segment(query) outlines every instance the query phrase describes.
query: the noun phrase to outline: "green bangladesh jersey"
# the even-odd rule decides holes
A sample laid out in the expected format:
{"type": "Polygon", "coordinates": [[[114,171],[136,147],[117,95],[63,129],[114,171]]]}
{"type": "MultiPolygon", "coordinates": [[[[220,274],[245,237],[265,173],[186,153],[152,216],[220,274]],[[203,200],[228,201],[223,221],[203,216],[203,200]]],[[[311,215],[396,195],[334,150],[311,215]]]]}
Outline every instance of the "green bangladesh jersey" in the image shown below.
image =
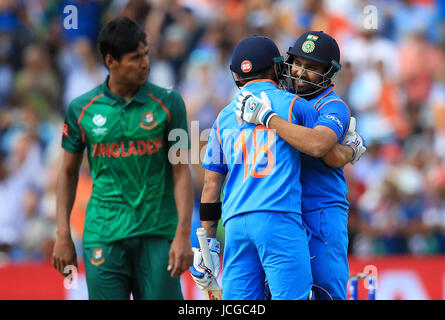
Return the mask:
{"type": "Polygon", "coordinates": [[[84,247],[92,247],[122,239],[143,235],[156,236],[173,239],[177,224],[177,213],[174,195],[172,168],[168,158],[168,151],[171,146],[178,143],[175,149],[189,149],[189,141],[185,106],[182,97],[175,91],[162,88],[147,82],[139,88],[134,97],[128,102],[112,93],[107,86],[108,78],[103,84],[73,100],[66,113],[62,136],[62,148],[71,153],[83,153],[86,147],[93,184],[93,191],[87,208],[83,240],[84,247]],[[168,141],[168,134],[173,129],[182,129],[187,137],[186,141],[168,141]]]}

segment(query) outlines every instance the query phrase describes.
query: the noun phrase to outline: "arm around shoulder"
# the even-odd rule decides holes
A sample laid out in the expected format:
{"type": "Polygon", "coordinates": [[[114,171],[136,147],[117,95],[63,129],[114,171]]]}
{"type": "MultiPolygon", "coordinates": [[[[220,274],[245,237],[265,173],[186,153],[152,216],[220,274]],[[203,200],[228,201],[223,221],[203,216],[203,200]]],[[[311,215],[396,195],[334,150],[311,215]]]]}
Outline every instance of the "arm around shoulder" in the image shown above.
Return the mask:
{"type": "Polygon", "coordinates": [[[301,152],[302,152],[313,157],[323,157],[333,145],[335,145],[337,138],[336,134],[329,128],[322,126],[318,126],[315,128],[309,128],[289,122],[278,116],[273,116],[269,123],[269,127],[275,130],[278,135],[288,143],[301,152]]]}
{"type": "Polygon", "coordinates": [[[344,167],[347,163],[351,162],[354,153],[352,148],[346,145],[341,144],[337,144],[332,148],[330,149],[322,159],[328,166],[335,168],[340,168],[344,167]]]}

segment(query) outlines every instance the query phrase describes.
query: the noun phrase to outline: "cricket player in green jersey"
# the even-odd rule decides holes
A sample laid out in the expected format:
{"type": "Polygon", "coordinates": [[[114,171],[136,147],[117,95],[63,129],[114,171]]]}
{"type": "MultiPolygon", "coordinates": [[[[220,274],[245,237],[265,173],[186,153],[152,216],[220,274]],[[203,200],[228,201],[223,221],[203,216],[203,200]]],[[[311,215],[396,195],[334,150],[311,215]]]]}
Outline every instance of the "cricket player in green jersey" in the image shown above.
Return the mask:
{"type": "Polygon", "coordinates": [[[57,202],[57,237],[53,254],[53,266],[64,275],[66,266],[77,265],[77,258],[70,231],[69,218],[75,197],[79,170],[85,148],[87,152],[93,184],[93,191],[87,208],[83,239],[85,271],[90,299],[129,299],[131,293],[134,299],[183,299],[179,277],[192,263],[193,255],[190,239],[193,196],[191,175],[188,165],[183,163],[173,164],[169,161],[169,149],[173,146],[181,152],[188,152],[190,141],[169,141],[169,132],[174,129],[182,130],[188,134],[186,111],[182,98],[176,91],[164,89],[147,82],[149,67],[148,47],[145,34],[141,27],[130,19],[121,17],[110,21],[99,33],[98,45],[109,74],[104,83],[73,100],[67,111],[62,135],[63,163],[58,179],[57,202]]]}

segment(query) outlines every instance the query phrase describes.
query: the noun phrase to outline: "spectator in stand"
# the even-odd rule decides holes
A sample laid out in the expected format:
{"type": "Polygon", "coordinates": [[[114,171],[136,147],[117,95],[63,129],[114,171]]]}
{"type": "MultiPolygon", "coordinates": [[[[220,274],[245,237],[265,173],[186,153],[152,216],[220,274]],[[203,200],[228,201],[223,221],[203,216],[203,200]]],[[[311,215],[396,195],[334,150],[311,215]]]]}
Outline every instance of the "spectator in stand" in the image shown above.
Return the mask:
{"type": "Polygon", "coordinates": [[[430,42],[428,42],[424,33],[412,33],[402,39],[399,49],[398,60],[400,64],[400,80],[406,95],[407,103],[421,103],[426,100],[431,89],[434,74],[436,70],[443,68],[444,58],[440,50],[430,42]]]}
{"type": "Polygon", "coordinates": [[[445,65],[442,65],[442,68],[438,68],[436,72],[434,73],[434,77],[430,92],[426,103],[429,109],[429,111],[433,120],[434,132],[434,149],[435,153],[443,159],[445,159],[445,65]]]}
{"type": "Polygon", "coordinates": [[[107,71],[99,59],[90,42],[85,38],[79,37],[74,44],[73,49],[74,49],[73,53],[74,57],[71,57],[76,61],[75,66],[66,71],[65,85],[63,101],[64,106],[64,110],[66,110],[70,102],[76,97],[90,90],[100,84],[107,75],[107,71]]]}
{"type": "Polygon", "coordinates": [[[0,200],[2,204],[0,207],[0,253],[4,256],[1,258],[14,258],[16,253],[20,252],[20,246],[26,222],[25,209],[23,205],[27,203],[25,198],[31,187],[39,185],[37,181],[38,175],[41,169],[41,149],[34,139],[25,132],[18,132],[11,138],[9,152],[6,156],[3,152],[0,156],[0,200]]]}
{"type": "Polygon", "coordinates": [[[60,105],[61,90],[59,78],[52,67],[52,62],[45,47],[40,44],[32,44],[26,47],[23,57],[24,62],[24,66],[15,76],[13,91],[13,100],[17,105],[26,104],[31,106],[37,110],[40,120],[45,120],[49,118],[51,113],[57,110],[56,106],[60,105]]]}

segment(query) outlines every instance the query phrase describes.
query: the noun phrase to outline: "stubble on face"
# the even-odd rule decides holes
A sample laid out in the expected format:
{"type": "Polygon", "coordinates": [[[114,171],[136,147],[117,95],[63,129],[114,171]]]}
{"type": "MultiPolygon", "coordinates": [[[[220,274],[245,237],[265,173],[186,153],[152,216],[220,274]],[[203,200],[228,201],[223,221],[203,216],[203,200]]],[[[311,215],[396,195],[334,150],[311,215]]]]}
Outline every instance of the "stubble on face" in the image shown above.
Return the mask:
{"type": "Polygon", "coordinates": [[[319,74],[323,74],[325,71],[325,67],[321,64],[315,61],[303,58],[294,58],[293,64],[291,72],[293,77],[298,78],[293,80],[294,87],[298,94],[304,94],[312,92],[320,88],[308,82],[316,83],[317,84],[323,81],[323,77],[319,74]]]}
{"type": "Polygon", "coordinates": [[[143,85],[146,81],[149,74],[150,69],[149,52],[148,46],[141,41],[136,51],[124,54],[121,59],[118,70],[119,75],[122,81],[127,83],[129,85],[134,85],[138,86],[143,85]]]}

